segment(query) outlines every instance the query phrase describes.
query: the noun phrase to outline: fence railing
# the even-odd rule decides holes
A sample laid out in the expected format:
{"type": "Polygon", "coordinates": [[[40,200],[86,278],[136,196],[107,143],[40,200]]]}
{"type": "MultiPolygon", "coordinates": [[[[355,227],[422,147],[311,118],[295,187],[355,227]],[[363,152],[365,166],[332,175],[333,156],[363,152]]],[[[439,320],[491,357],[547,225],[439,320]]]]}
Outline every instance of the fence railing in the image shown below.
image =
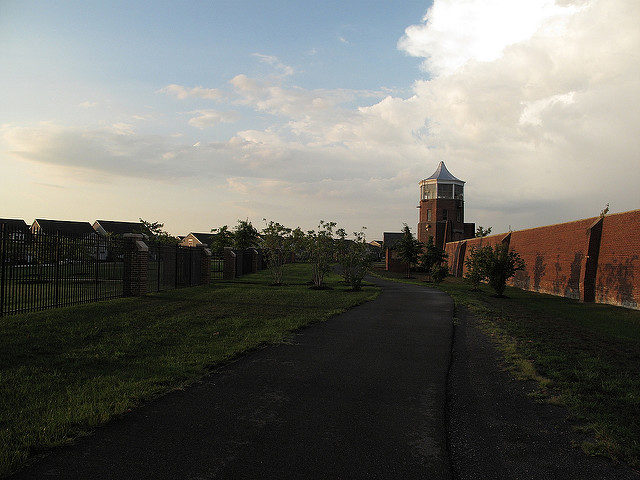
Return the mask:
{"type": "MultiPolygon", "coordinates": [[[[201,248],[176,245],[159,244],[148,241],[147,279],[149,292],[157,292],[177,288],[199,285],[209,282],[204,269],[207,262],[203,262],[203,252],[201,248]]],[[[211,274],[214,266],[208,267],[211,274]]],[[[209,278],[213,278],[212,274],[209,278]]]]}
{"type": "Polygon", "coordinates": [[[213,253],[211,259],[211,279],[223,279],[224,269],[224,256],[221,254],[213,253]]]}
{"type": "Polygon", "coordinates": [[[0,316],[84,303],[119,297],[123,295],[123,241],[119,239],[110,239],[92,233],[81,237],[67,237],[60,234],[31,233],[17,230],[11,230],[4,226],[0,231],[0,316]]]}

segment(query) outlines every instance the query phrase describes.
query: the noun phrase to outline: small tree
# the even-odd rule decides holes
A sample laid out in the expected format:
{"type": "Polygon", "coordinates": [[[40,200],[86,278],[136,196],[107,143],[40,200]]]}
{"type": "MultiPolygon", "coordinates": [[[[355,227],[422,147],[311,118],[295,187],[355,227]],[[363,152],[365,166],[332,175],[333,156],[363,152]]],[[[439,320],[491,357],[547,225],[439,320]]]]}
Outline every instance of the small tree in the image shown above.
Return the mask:
{"type": "Polygon", "coordinates": [[[475,237],[484,237],[488,236],[491,232],[492,231],[492,227],[488,227],[487,229],[483,229],[483,227],[482,226],[478,226],[475,233],[475,237]]]}
{"type": "Polygon", "coordinates": [[[310,230],[307,235],[307,246],[308,258],[312,265],[312,283],[315,288],[321,288],[324,284],[324,277],[330,271],[333,258],[334,248],[333,230],[336,226],[336,222],[326,222],[321,219],[317,231],[310,230]]]}
{"type": "Polygon", "coordinates": [[[478,290],[480,284],[485,278],[485,273],[484,269],[486,253],[486,249],[491,247],[472,247],[471,251],[468,257],[465,261],[465,265],[467,269],[464,277],[471,285],[474,291],[478,290]]]}
{"type": "Polygon", "coordinates": [[[338,260],[342,268],[342,274],[345,282],[349,284],[353,291],[360,291],[363,279],[369,269],[372,262],[372,255],[367,243],[363,229],[359,232],[354,232],[355,240],[347,240],[344,229],[337,230],[338,239],[337,244],[338,260]]]}
{"type": "Polygon", "coordinates": [[[229,230],[227,225],[217,228],[212,228],[211,231],[213,234],[211,243],[210,248],[215,252],[219,254],[223,253],[225,247],[232,247],[234,244],[234,234],[229,230]]]}
{"type": "Polygon", "coordinates": [[[497,245],[492,250],[489,246],[485,251],[483,263],[483,268],[485,275],[498,297],[502,297],[506,286],[506,281],[514,275],[516,271],[523,270],[525,265],[523,260],[518,253],[509,250],[508,245],[502,243],[497,245]]]}
{"type": "Polygon", "coordinates": [[[446,277],[449,273],[448,266],[442,263],[434,264],[431,269],[430,272],[431,277],[434,283],[438,284],[442,282],[446,277]]]}
{"type": "Polygon", "coordinates": [[[304,231],[299,227],[297,227],[291,231],[290,239],[291,247],[291,251],[297,260],[306,261],[307,259],[308,249],[307,245],[308,243],[308,239],[304,231]]]}
{"type": "Polygon", "coordinates": [[[443,249],[436,246],[431,235],[429,238],[422,254],[419,258],[421,267],[433,278],[432,272],[437,267],[441,266],[448,256],[443,249]]]}
{"type": "Polygon", "coordinates": [[[163,223],[146,221],[140,218],[141,228],[141,233],[142,233],[148,236],[150,240],[160,244],[176,245],[179,241],[179,239],[171,235],[163,229],[164,225],[163,223]]]}
{"type": "Polygon", "coordinates": [[[407,264],[407,278],[410,278],[411,265],[415,264],[422,249],[422,243],[415,239],[407,224],[404,224],[402,237],[398,242],[395,247],[401,260],[407,264]]]}
{"type": "Polygon", "coordinates": [[[273,285],[282,285],[284,266],[284,258],[291,250],[291,229],[273,221],[269,221],[262,232],[262,237],[263,241],[262,246],[267,254],[267,264],[273,278],[273,285]]]}
{"type": "Polygon", "coordinates": [[[239,220],[233,232],[234,243],[234,247],[240,250],[244,250],[250,248],[254,248],[258,245],[260,238],[259,233],[255,227],[251,223],[248,219],[244,220],[239,220]]]}

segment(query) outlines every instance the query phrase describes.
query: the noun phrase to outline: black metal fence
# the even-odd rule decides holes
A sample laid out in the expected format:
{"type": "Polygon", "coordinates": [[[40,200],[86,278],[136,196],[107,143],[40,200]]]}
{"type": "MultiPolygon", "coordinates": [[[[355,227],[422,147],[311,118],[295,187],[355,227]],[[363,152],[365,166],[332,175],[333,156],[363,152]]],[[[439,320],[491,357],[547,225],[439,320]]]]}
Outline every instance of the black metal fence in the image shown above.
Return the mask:
{"type": "Polygon", "coordinates": [[[224,267],[224,254],[212,253],[211,262],[211,280],[218,279],[223,279],[224,267]]]}
{"type": "Polygon", "coordinates": [[[157,292],[171,289],[198,285],[202,283],[202,253],[199,248],[176,245],[160,244],[149,242],[148,267],[147,279],[149,292],[157,292]]]}
{"type": "Polygon", "coordinates": [[[92,234],[81,237],[67,237],[60,234],[31,233],[27,231],[15,230],[2,226],[0,233],[0,316],[27,312],[121,297],[123,293],[123,241],[119,239],[111,239],[92,234]]]}

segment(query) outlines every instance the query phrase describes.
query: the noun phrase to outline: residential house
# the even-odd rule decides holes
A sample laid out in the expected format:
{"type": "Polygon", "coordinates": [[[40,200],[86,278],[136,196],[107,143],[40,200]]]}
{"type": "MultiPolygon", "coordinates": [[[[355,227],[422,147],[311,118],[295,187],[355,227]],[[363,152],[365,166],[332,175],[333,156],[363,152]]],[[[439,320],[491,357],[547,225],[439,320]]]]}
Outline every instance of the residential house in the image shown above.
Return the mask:
{"type": "Polygon", "coordinates": [[[179,245],[192,247],[199,246],[204,246],[209,248],[214,238],[214,234],[210,233],[197,233],[191,232],[182,239],[179,245]]]}
{"type": "Polygon", "coordinates": [[[109,220],[96,220],[93,224],[93,229],[100,234],[104,236],[112,235],[116,235],[120,236],[133,233],[136,234],[143,233],[143,226],[141,222],[107,221],[109,220]]]}

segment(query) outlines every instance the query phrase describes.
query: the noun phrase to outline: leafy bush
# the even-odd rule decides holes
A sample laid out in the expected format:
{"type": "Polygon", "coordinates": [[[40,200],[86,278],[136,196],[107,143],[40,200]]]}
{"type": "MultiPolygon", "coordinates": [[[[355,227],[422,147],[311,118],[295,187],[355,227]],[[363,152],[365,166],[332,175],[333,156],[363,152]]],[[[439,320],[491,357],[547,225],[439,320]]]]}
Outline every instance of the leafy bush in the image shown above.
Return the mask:
{"type": "Polygon", "coordinates": [[[506,281],[514,275],[516,271],[524,269],[525,263],[516,251],[510,251],[507,244],[499,243],[493,249],[489,246],[472,249],[471,255],[465,263],[468,270],[466,277],[476,290],[481,281],[486,280],[500,298],[502,297],[506,286],[506,281]]]}
{"type": "Polygon", "coordinates": [[[334,253],[334,245],[333,230],[336,226],[336,222],[326,222],[321,219],[317,231],[310,230],[307,234],[307,240],[305,243],[307,256],[312,266],[312,282],[314,287],[319,288],[324,285],[324,277],[330,271],[334,253]]]}
{"type": "Polygon", "coordinates": [[[353,291],[359,291],[364,277],[369,269],[372,262],[372,253],[366,241],[364,231],[354,232],[354,240],[346,239],[346,233],[344,229],[337,229],[338,238],[337,242],[337,257],[342,269],[342,275],[346,283],[351,286],[353,291]]]}
{"type": "Polygon", "coordinates": [[[446,277],[449,273],[448,266],[441,263],[437,264],[434,264],[430,270],[430,274],[433,282],[437,284],[441,283],[446,277]]]}
{"type": "Polygon", "coordinates": [[[469,257],[465,260],[465,264],[467,271],[464,277],[471,285],[474,291],[478,290],[480,283],[485,279],[484,266],[486,253],[486,249],[491,247],[472,247],[469,257]]]}
{"type": "Polygon", "coordinates": [[[262,232],[262,247],[266,254],[267,264],[272,276],[274,285],[282,285],[284,259],[290,254],[292,245],[291,229],[273,221],[269,221],[262,232]]]}

